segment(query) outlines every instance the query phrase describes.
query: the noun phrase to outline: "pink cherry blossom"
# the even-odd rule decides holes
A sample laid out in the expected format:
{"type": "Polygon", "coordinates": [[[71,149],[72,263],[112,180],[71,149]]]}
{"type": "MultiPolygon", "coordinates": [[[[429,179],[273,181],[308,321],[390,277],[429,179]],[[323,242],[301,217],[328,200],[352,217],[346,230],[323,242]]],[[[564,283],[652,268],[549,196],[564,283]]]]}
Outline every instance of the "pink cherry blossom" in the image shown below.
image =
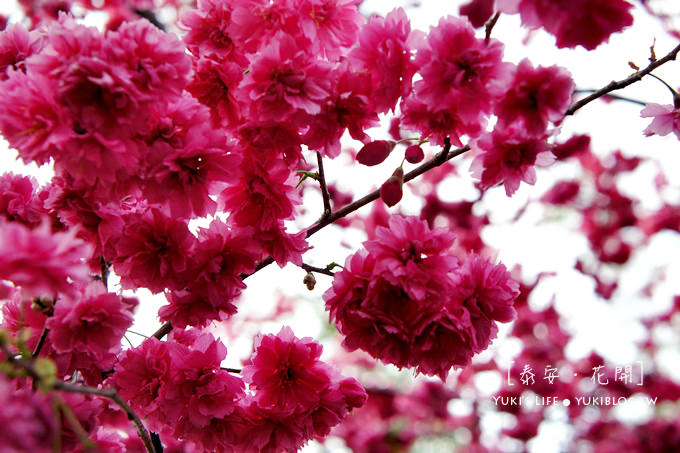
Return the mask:
{"type": "Polygon", "coordinates": [[[325,55],[330,60],[336,60],[344,53],[345,49],[351,48],[354,44],[360,27],[364,23],[364,19],[357,9],[360,2],[356,0],[288,0],[287,3],[300,14],[300,29],[311,45],[311,52],[325,55]]]}
{"type": "Polygon", "coordinates": [[[525,59],[520,62],[515,71],[513,80],[508,90],[497,103],[495,110],[499,124],[506,126],[517,120],[523,121],[528,132],[539,135],[543,133],[550,122],[555,123],[562,119],[571,102],[574,84],[569,73],[558,66],[534,68],[529,60],[525,59]]]}
{"type": "Polygon", "coordinates": [[[4,376],[0,376],[0,399],[3,403],[0,412],[0,422],[4,428],[0,432],[0,447],[6,453],[19,453],[26,452],[45,453],[53,451],[53,438],[57,434],[54,419],[48,397],[37,392],[33,392],[27,389],[16,389],[14,383],[8,380],[4,376]]]}
{"type": "Polygon", "coordinates": [[[479,151],[472,164],[471,169],[474,176],[480,179],[482,188],[487,189],[503,182],[506,193],[509,197],[516,191],[522,181],[533,185],[536,180],[536,173],[535,166],[546,166],[554,161],[554,157],[549,148],[545,136],[536,137],[529,133],[522,127],[514,125],[507,128],[496,127],[492,133],[484,135],[475,141],[473,146],[479,151]]]}
{"type": "Polygon", "coordinates": [[[40,51],[43,44],[41,37],[36,31],[29,31],[20,24],[12,24],[0,32],[0,81],[8,79],[6,73],[10,68],[25,71],[25,60],[32,55],[40,51]]]}
{"type": "Polygon", "coordinates": [[[0,218],[4,218],[4,220],[23,223],[28,226],[36,226],[40,224],[42,216],[45,212],[36,190],[38,186],[36,181],[33,177],[15,175],[11,173],[0,174],[0,218]]]}
{"type": "Polygon", "coordinates": [[[247,63],[241,49],[235,45],[230,34],[231,14],[233,7],[232,2],[228,2],[213,0],[200,0],[197,5],[198,9],[187,12],[181,19],[181,23],[188,32],[184,39],[189,49],[196,57],[200,56],[213,57],[218,61],[228,61],[243,65],[247,63]]]}
{"type": "Polygon", "coordinates": [[[94,356],[100,356],[107,352],[118,352],[120,348],[120,342],[127,329],[132,325],[133,319],[132,312],[137,303],[137,299],[125,298],[113,293],[109,293],[104,290],[100,282],[92,282],[78,296],[71,298],[61,298],[55,307],[54,315],[49,318],[45,325],[50,329],[50,338],[54,349],[60,353],[74,351],[85,352],[94,356]]]}
{"type": "Polygon", "coordinates": [[[502,62],[503,44],[492,38],[488,43],[475,37],[474,30],[466,20],[449,16],[441,19],[438,25],[432,28],[425,43],[418,48],[415,61],[422,79],[414,84],[415,93],[420,101],[428,105],[431,110],[452,110],[466,123],[479,123],[479,115],[490,112],[493,99],[507,89],[511,75],[511,65],[502,62]]]}
{"type": "Polygon", "coordinates": [[[633,17],[629,11],[633,6],[625,0],[578,0],[574,1],[530,0],[497,0],[497,7],[500,11],[511,14],[519,12],[524,25],[531,27],[542,27],[556,37],[556,43],[558,47],[574,47],[580,45],[589,50],[593,50],[602,43],[608,41],[610,35],[623,29],[633,23],[633,17]]]}
{"type": "Polygon", "coordinates": [[[242,375],[251,388],[255,390],[258,405],[286,413],[299,412],[319,403],[320,393],[331,384],[328,371],[319,359],[323,348],[311,338],[297,339],[290,328],[285,327],[276,335],[259,335],[254,341],[254,353],[243,370],[242,375]]]}
{"type": "Polygon", "coordinates": [[[384,18],[376,16],[371,17],[366,25],[362,28],[358,38],[359,44],[349,55],[349,60],[351,64],[368,73],[371,78],[371,99],[375,104],[378,112],[385,112],[394,108],[399,98],[407,96],[411,89],[411,81],[416,69],[411,57],[411,48],[418,43],[419,34],[411,32],[410,23],[403,9],[399,8],[392,11],[384,18]]]}
{"type": "Polygon", "coordinates": [[[55,298],[59,294],[71,294],[74,290],[71,281],[85,283],[89,278],[89,270],[84,260],[89,257],[92,248],[75,237],[76,230],[52,233],[48,224],[44,221],[39,227],[32,229],[15,222],[0,222],[0,279],[8,280],[21,287],[26,296],[55,298]]]}
{"type": "Polygon", "coordinates": [[[330,94],[331,86],[329,78],[330,67],[328,63],[313,57],[300,48],[293,37],[281,34],[253,58],[250,70],[244,77],[239,88],[238,95],[243,101],[252,103],[252,115],[256,115],[265,120],[275,120],[279,121],[289,118],[296,112],[302,112],[313,115],[321,112],[321,105],[330,94]]]}
{"type": "Polygon", "coordinates": [[[151,209],[145,212],[127,218],[125,227],[107,242],[105,256],[121,279],[121,284],[124,288],[144,286],[156,294],[166,288],[180,289],[185,284],[181,274],[188,269],[189,261],[196,241],[189,231],[186,222],[169,217],[159,209],[151,209]]]}
{"type": "Polygon", "coordinates": [[[651,103],[646,106],[641,112],[640,116],[644,118],[653,118],[652,122],[644,131],[646,136],[656,135],[665,136],[672,132],[680,139],[680,108],[670,105],[663,105],[651,103]]]}
{"type": "Polygon", "coordinates": [[[378,116],[371,102],[370,83],[370,74],[354,72],[348,65],[340,65],[334,70],[332,94],[322,106],[321,113],[309,117],[309,128],[303,138],[305,144],[312,149],[323,151],[326,156],[334,158],[340,154],[340,140],[346,129],[355,140],[365,141],[369,138],[364,131],[379,124],[378,116]]]}
{"type": "Polygon", "coordinates": [[[240,106],[235,97],[234,93],[243,76],[243,69],[234,63],[226,62],[220,62],[208,57],[194,60],[194,76],[187,89],[197,100],[210,108],[211,116],[213,125],[226,125],[237,124],[241,118],[240,106]]]}

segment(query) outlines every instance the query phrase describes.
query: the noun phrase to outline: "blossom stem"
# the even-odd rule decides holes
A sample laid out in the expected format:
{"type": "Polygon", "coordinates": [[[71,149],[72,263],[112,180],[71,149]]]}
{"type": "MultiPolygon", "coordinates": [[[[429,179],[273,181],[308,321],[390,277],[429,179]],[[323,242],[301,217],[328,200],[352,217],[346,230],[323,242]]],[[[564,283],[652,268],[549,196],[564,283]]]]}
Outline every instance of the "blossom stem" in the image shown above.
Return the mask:
{"type": "Polygon", "coordinates": [[[50,330],[46,327],[44,327],[34,350],[32,354],[33,357],[37,357],[39,354],[46,340],[46,338],[50,330]]]}
{"type": "Polygon", "coordinates": [[[323,164],[323,158],[320,152],[316,152],[318,165],[318,179],[320,186],[322,194],[324,207],[324,212],[321,218],[322,220],[330,216],[332,211],[331,212],[330,198],[325,178],[325,174],[323,164]]]}
{"type": "Polygon", "coordinates": [[[299,266],[308,272],[313,272],[330,276],[334,276],[334,272],[333,272],[326,268],[320,268],[303,263],[299,266]]]}
{"type": "MultiPolygon", "coordinates": [[[[646,102],[614,94],[608,94],[603,96],[604,97],[627,102],[632,103],[637,105],[646,106],[647,104],[646,102]]],[[[585,93],[594,93],[598,90],[592,89],[577,89],[573,92],[576,94],[585,93]]]]}
{"type": "MultiPolygon", "coordinates": [[[[90,386],[68,383],[60,380],[56,380],[50,384],[50,388],[69,393],[77,393],[86,394],[103,397],[111,400],[119,406],[136,427],[139,435],[148,453],[157,453],[154,447],[148,432],[144,426],[143,422],[128,404],[119,396],[115,389],[111,388],[104,388],[100,389],[90,386]]],[[[46,384],[42,376],[30,361],[15,357],[4,342],[0,342],[0,349],[7,358],[9,362],[25,371],[28,376],[35,382],[46,384]]]]}
{"type": "Polygon", "coordinates": [[[488,44],[491,36],[491,33],[498,20],[500,16],[500,12],[496,12],[493,17],[492,17],[486,22],[485,27],[485,43],[488,44]]]}
{"type": "Polygon", "coordinates": [[[670,61],[676,59],[678,53],[680,53],[680,45],[679,45],[662,58],[652,62],[646,67],[634,73],[628,77],[619,81],[613,81],[602,88],[594,92],[590,95],[576,102],[566,111],[565,116],[573,115],[575,112],[589,103],[613,91],[621,89],[641,80],[646,75],[650,74],[653,70],[670,61]]]}

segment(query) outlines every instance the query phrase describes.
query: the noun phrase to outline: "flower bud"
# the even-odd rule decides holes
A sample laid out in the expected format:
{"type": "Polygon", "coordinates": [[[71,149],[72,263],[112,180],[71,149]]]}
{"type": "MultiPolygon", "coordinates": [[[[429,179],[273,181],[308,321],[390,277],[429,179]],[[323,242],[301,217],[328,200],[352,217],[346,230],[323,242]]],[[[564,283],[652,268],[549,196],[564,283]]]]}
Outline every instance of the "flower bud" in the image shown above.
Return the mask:
{"type": "Polygon", "coordinates": [[[396,145],[397,142],[385,140],[377,140],[364,145],[357,155],[356,158],[359,163],[368,166],[373,166],[382,163],[389,155],[396,145]]]}
{"type": "Polygon", "coordinates": [[[403,181],[404,176],[403,169],[400,167],[395,170],[392,176],[385,181],[381,187],[380,191],[380,195],[382,199],[389,208],[397,204],[401,200],[403,193],[402,187],[404,180],[403,181]]]}
{"type": "Polygon", "coordinates": [[[405,159],[410,163],[415,164],[421,162],[424,158],[424,152],[422,148],[418,145],[411,145],[406,149],[405,154],[405,159]]]}

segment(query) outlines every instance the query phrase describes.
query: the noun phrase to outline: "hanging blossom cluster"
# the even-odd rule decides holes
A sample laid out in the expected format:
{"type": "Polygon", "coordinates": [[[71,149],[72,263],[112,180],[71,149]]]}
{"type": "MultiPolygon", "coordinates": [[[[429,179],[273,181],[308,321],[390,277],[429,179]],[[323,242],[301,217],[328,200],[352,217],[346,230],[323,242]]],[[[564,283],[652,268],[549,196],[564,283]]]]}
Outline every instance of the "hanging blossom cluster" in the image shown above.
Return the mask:
{"type": "Polygon", "coordinates": [[[429,375],[438,375],[443,381],[451,368],[468,366],[473,355],[487,348],[497,332],[497,322],[510,322],[516,317],[513,303],[518,294],[518,286],[502,264],[496,265],[473,253],[462,263],[449,251],[455,239],[454,234],[442,229],[430,229],[424,221],[411,217],[392,216],[389,221],[389,228],[378,227],[375,239],[364,243],[364,249],[349,257],[343,270],[337,274],[332,287],[323,295],[331,318],[345,338],[344,345],[351,350],[363,349],[377,359],[402,367],[415,367],[418,372],[429,375]]]}
{"type": "Polygon", "coordinates": [[[320,360],[321,346],[310,338],[297,339],[289,327],[285,327],[276,335],[261,335],[256,338],[253,353],[239,377],[219,368],[227,353],[226,347],[211,335],[194,330],[174,330],[167,341],[161,342],[153,338],[147,340],[138,348],[124,352],[116,365],[113,380],[116,386],[137,412],[148,420],[149,428],[159,433],[163,442],[172,444],[173,439],[184,439],[186,448],[192,445],[203,451],[244,452],[275,451],[295,452],[310,439],[322,438],[354,408],[362,406],[367,397],[363,388],[354,378],[344,378],[320,360]]]}

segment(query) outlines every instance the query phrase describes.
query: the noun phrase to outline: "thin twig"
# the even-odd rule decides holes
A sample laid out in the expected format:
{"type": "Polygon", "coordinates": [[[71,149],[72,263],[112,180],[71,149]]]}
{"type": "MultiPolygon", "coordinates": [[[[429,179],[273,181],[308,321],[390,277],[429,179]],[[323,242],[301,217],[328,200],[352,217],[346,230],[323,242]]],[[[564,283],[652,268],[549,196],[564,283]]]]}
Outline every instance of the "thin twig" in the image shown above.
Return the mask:
{"type": "Polygon", "coordinates": [[[239,373],[243,370],[240,369],[224,367],[219,368],[230,373],[239,373]]]}
{"type": "Polygon", "coordinates": [[[320,152],[316,152],[318,165],[318,179],[320,186],[322,194],[323,199],[324,211],[321,219],[324,219],[330,216],[332,211],[331,212],[330,198],[325,178],[325,174],[323,164],[323,158],[320,152]]]}
{"type": "Polygon", "coordinates": [[[498,20],[500,16],[500,12],[496,12],[493,17],[488,20],[485,25],[485,43],[488,44],[490,40],[491,34],[492,31],[498,20]]]}
{"type": "MultiPolygon", "coordinates": [[[[607,94],[602,97],[628,102],[638,105],[646,106],[647,104],[646,102],[626,97],[619,95],[611,94],[607,94]]],[[[598,91],[594,89],[578,89],[574,90],[574,94],[590,93],[594,93],[598,91]]]]}
{"type": "Polygon", "coordinates": [[[578,110],[589,103],[613,91],[624,88],[640,80],[646,75],[650,73],[655,69],[669,61],[676,59],[678,53],[680,53],[680,45],[678,45],[670,52],[662,58],[652,62],[646,67],[634,73],[625,79],[618,81],[612,81],[604,87],[596,91],[590,95],[576,102],[569,108],[565,114],[565,116],[573,115],[578,110]]]}
{"type": "Polygon", "coordinates": [[[331,270],[324,268],[320,268],[303,263],[299,266],[308,272],[313,272],[326,275],[331,277],[334,276],[334,272],[330,271],[331,270]]]}
{"type": "Polygon", "coordinates": [[[32,354],[33,357],[37,357],[39,354],[46,340],[46,338],[50,330],[46,327],[44,327],[34,350],[32,354]]]}
{"type": "MultiPolygon", "coordinates": [[[[118,394],[114,388],[104,388],[100,389],[90,386],[68,383],[60,380],[56,380],[52,383],[51,388],[69,393],[75,393],[88,394],[103,397],[111,400],[117,404],[126,414],[129,420],[134,423],[148,453],[157,453],[152,443],[148,432],[140,419],[133,410],[118,394]]],[[[15,357],[4,342],[0,342],[0,349],[6,356],[8,361],[13,364],[24,370],[29,377],[35,382],[42,382],[44,377],[37,371],[32,362],[24,359],[15,357]]]]}

